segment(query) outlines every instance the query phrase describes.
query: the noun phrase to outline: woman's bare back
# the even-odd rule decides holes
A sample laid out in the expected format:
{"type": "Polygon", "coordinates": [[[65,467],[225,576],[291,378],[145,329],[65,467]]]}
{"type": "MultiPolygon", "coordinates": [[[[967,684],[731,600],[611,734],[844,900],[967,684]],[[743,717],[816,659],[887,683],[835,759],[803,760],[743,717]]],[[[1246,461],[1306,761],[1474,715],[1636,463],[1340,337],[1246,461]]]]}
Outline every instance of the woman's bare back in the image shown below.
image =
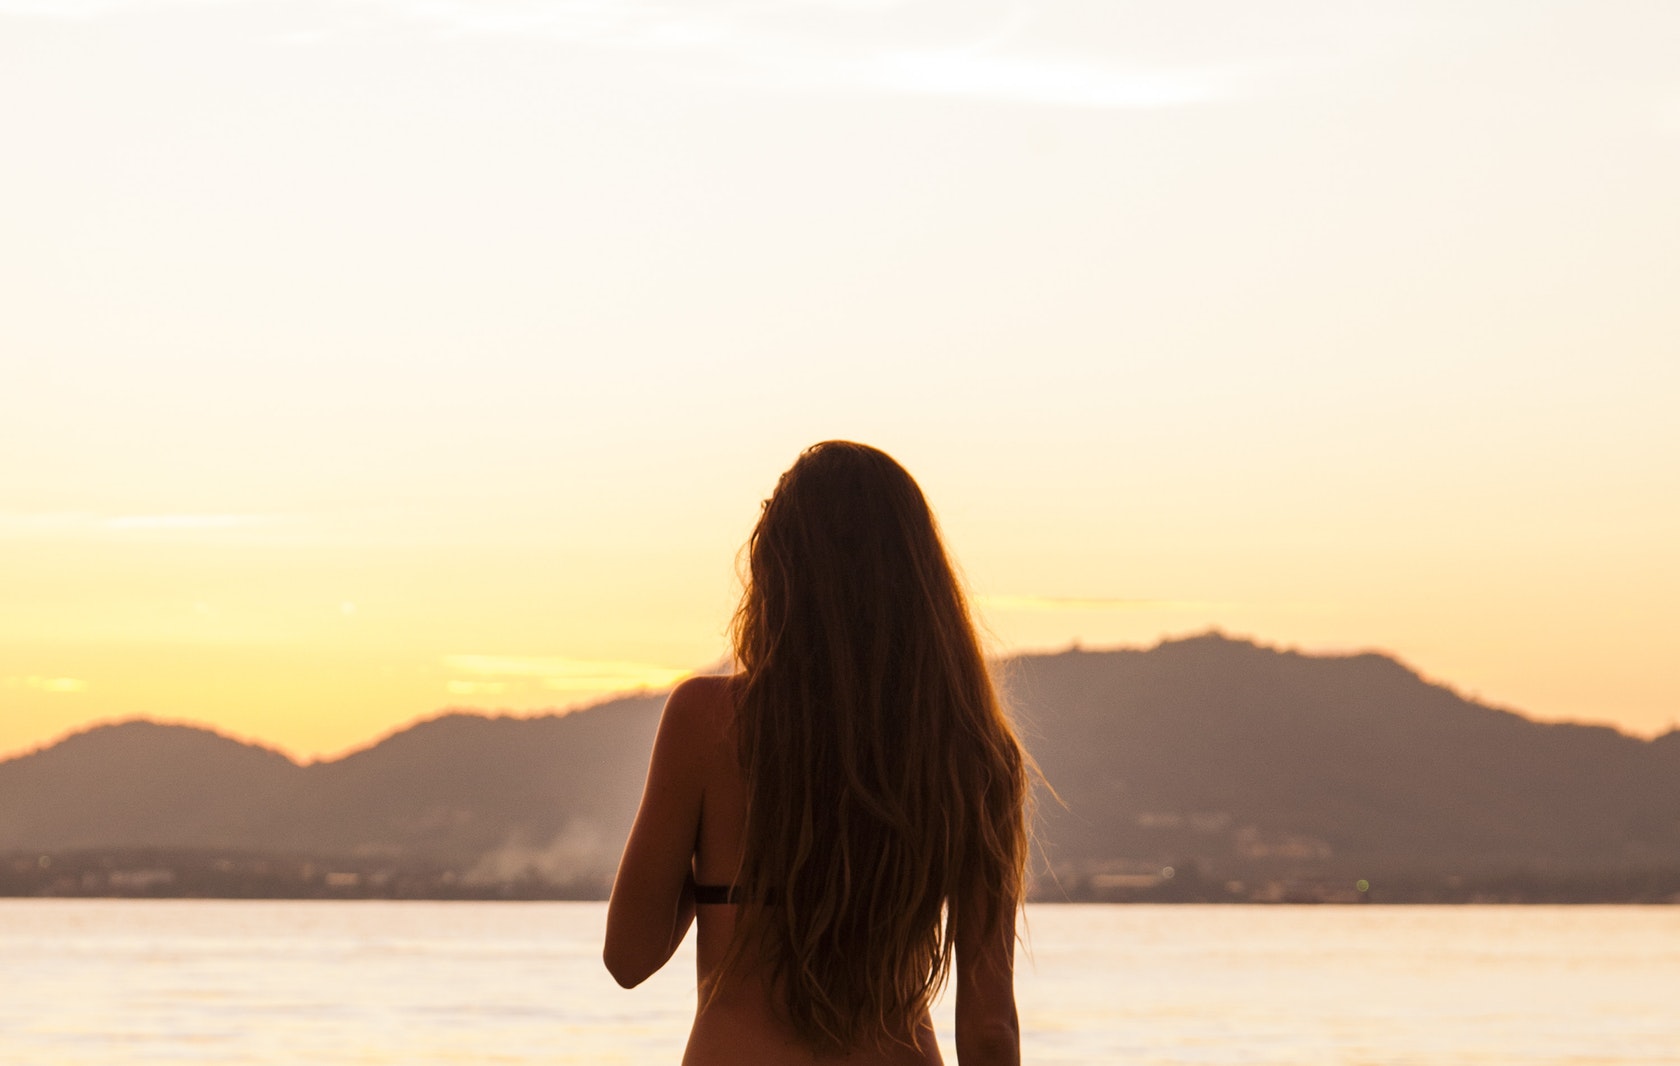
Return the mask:
{"type": "MultiPolygon", "coordinates": [[[[830,1066],[926,1066],[942,1062],[929,1019],[924,1018],[921,1031],[884,1051],[861,1050],[845,1057],[816,1056],[774,1009],[774,997],[760,974],[739,974],[713,994],[712,983],[734,934],[737,909],[750,903],[702,904],[696,907],[698,1009],[683,1066],[735,1066],[740,1063],[815,1064],[830,1066]]],[[[734,728],[733,678],[707,677],[688,682],[693,692],[694,751],[701,765],[702,798],[692,877],[699,885],[732,886],[740,864],[747,800],[746,786],[739,765],[734,728]]]]}

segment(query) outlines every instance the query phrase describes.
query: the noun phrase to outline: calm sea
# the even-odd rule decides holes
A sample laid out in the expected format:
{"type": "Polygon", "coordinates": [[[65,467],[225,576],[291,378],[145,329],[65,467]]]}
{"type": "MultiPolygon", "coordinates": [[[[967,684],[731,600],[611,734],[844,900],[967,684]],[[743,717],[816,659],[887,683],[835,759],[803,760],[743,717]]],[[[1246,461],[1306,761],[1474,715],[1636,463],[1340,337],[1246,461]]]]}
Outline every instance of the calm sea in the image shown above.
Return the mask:
{"type": "MultiPolygon", "coordinates": [[[[680,1057],[694,998],[691,947],[638,991],[618,990],[599,964],[602,904],[0,900],[0,1064],[464,1064],[675,1063],[680,1057]]],[[[1175,907],[1035,906],[1028,915],[1030,956],[1022,959],[1018,983],[1027,1062],[1041,1064],[1437,1064],[1680,1065],[1680,907],[1175,907]]],[[[949,999],[937,1017],[948,1062],[952,1061],[949,999]]]]}

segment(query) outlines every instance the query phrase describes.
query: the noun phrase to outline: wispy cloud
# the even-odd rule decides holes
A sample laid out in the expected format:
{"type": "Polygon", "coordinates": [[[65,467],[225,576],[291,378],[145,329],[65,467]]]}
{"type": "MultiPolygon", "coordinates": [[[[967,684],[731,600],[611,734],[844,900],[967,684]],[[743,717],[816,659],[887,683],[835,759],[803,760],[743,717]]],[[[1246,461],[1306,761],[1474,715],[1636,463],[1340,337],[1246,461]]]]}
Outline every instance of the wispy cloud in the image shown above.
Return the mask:
{"type": "Polygon", "coordinates": [[[0,512],[0,536],[48,536],[143,532],[169,532],[244,529],[271,525],[279,521],[279,516],[249,513],[156,513],[115,515],[73,511],[42,511],[38,512],[0,512]]]}
{"type": "Polygon", "coordinates": [[[1008,611],[1051,612],[1157,610],[1194,610],[1233,607],[1233,603],[1222,601],[1126,598],[995,595],[977,597],[978,601],[987,608],[1008,611]]]}
{"type": "Polygon", "coordinates": [[[66,677],[30,676],[8,676],[3,680],[6,688],[19,688],[52,694],[72,694],[81,692],[87,689],[88,683],[81,679],[66,677]]]}
{"type": "Polygon", "coordinates": [[[453,679],[446,683],[446,689],[451,695],[466,696],[499,695],[506,692],[509,686],[506,682],[492,681],[481,681],[453,679]]]}
{"type": "Polygon", "coordinates": [[[443,661],[446,668],[452,672],[469,675],[473,679],[450,681],[450,692],[457,694],[492,694],[506,690],[508,682],[482,679],[511,679],[560,692],[605,692],[664,687],[693,671],[644,663],[613,660],[586,660],[569,658],[459,654],[446,656],[443,661]],[[495,691],[481,686],[500,683],[504,688],[495,691]]]}
{"type": "MultiPolygon", "coordinates": [[[[422,26],[445,38],[519,37],[596,50],[656,55],[668,71],[678,59],[688,61],[695,72],[726,80],[826,92],[869,92],[1068,107],[1127,109],[1176,107],[1239,95],[1252,81],[1253,71],[1231,66],[1138,67],[1093,52],[1085,41],[1050,38],[1028,40],[1038,9],[1030,5],[817,0],[764,4],[719,0],[347,0],[294,15],[281,35],[290,44],[326,40],[338,33],[364,35],[373,26],[422,26]]],[[[79,19],[138,9],[192,6],[259,7],[255,0],[0,0],[0,13],[79,19]]]]}
{"type": "Polygon", "coordinates": [[[71,19],[87,18],[142,5],[132,0],[0,0],[0,14],[71,19]]]}
{"type": "Polygon", "coordinates": [[[27,536],[53,535],[69,532],[84,532],[96,527],[101,520],[100,516],[83,512],[61,511],[37,511],[33,512],[0,512],[0,535],[27,536]]]}
{"type": "Polygon", "coordinates": [[[1033,20],[1025,5],[991,13],[961,5],[887,3],[748,5],[725,3],[578,0],[554,4],[449,0],[378,0],[393,11],[459,32],[541,34],[574,44],[628,51],[682,53],[720,63],[723,71],[752,80],[827,91],[870,91],[1090,108],[1158,108],[1198,103],[1236,94],[1246,73],[1234,67],[1138,68],[1080,52],[1081,41],[1027,46],[1024,33],[1033,20]]]}
{"type": "Polygon", "coordinates": [[[113,530],[197,530],[238,528],[265,524],[273,520],[269,516],[247,514],[203,513],[168,514],[155,514],[122,515],[105,519],[103,523],[105,528],[113,530]]]}
{"type": "Polygon", "coordinates": [[[914,50],[879,55],[854,68],[863,84],[907,93],[1090,108],[1157,108],[1202,103],[1233,94],[1238,80],[1236,70],[1203,69],[1169,70],[1126,69],[1096,63],[1025,56],[984,54],[963,50],[914,50]]]}

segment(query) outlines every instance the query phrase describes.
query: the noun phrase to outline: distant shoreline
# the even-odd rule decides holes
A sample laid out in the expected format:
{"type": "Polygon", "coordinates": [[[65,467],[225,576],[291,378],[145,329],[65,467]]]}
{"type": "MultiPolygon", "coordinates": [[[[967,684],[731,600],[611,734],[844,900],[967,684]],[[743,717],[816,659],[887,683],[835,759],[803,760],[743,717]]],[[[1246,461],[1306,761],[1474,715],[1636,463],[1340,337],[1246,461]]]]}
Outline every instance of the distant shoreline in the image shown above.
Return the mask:
{"type": "MultiPolygon", "coordinates": [[[[599,874],[557,882],[534,869],[517,878],[489,879],[442,863],[241,851],[236,849],[94,848],[47,851],[14,850],[0,855],[0,898],[498,901],[605,901],[611,876],[599,874]]],[[[1317,871],[1237,880],[1217,877],[1193,865],[1149,874],[1103,874],[1043,879],[1028,897],[1034,903],[1345,905],[1389,904],[1426,905],[1508,904],[1515,905],[1680,905],[1680,865],[1586,873],[1513,869],[1472,875],[1416,873],[1366,881],[1317,871]]]]}

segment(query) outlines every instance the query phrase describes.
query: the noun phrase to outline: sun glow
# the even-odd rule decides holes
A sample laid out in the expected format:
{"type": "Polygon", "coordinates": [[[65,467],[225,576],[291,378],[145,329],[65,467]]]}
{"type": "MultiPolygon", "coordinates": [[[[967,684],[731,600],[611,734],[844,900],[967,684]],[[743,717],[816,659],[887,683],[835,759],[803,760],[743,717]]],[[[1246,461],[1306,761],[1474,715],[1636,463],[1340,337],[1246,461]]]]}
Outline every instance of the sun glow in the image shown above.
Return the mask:
{"type": "Polygon", "coordinates": [[[96,720],[143,716],[201,721],[308,756],[332,755],[445,706],[537,713],[669,684],[725,655],[739,550],[776,478],[803,446],[831,436],[865,440],[899,457],[932,500],[997,651],[1150,644],[1211,628],[1300,649],[1380,648],[1470,693],[1541,718],[1608,721],[1647,735],[1670,727],[1680,700],[1668,649],[1680,643],[1680,447],[1674,301],[1680,172],[1673,5],[1318,5],[1305,20],[1229,0],[1193,5],[918,3],[409,2],[327,5],[147,0],[0,0],[0,98],[33,103],[0,110],[0,288],[0,758],[96,720]]]}
{"type": "Polygon", "coordinates": [[[88,686],[84,680],[66,677],[46,677],[32,675],[21,677],[5,677],[3,684],[9,688],[21,688],[49,694],[71,694],[83,692],[88,686]]]}

